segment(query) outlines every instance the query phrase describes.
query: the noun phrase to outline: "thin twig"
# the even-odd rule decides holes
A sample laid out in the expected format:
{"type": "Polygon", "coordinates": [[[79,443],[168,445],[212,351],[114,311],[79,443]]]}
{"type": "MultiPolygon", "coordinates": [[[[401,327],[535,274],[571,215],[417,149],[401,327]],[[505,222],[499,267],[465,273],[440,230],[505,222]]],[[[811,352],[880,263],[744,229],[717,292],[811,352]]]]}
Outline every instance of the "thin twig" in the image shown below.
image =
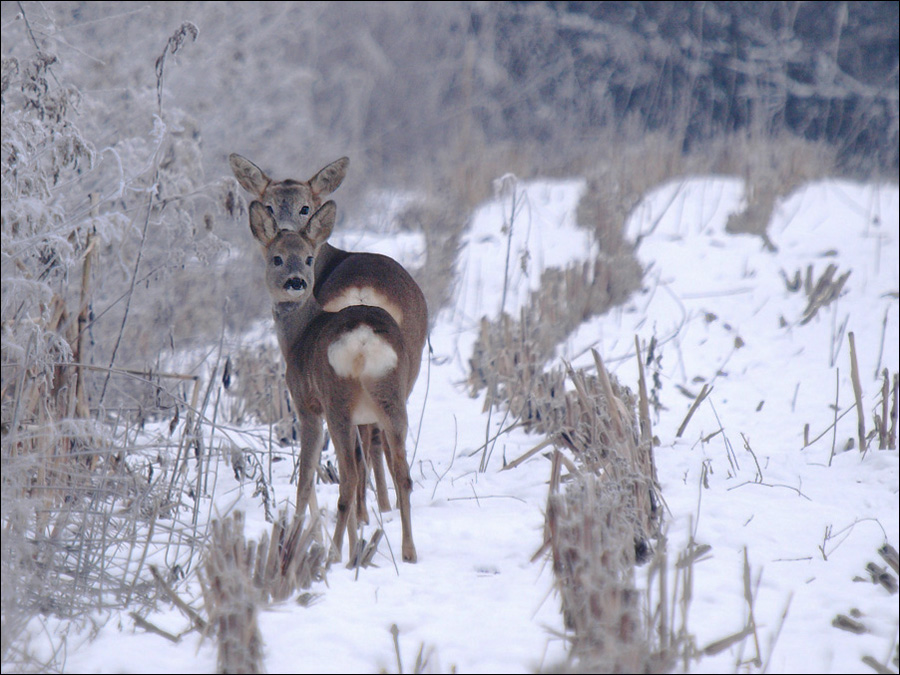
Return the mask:
{"type": "MultiPolygon", "coordinates": [[[[648,448],[652,448],[652,432],[649,411],[649,402],[644,369],[641,353],[639,338],[635,334],[635,352],[637,361],[639,378],[638,384],[639,388],[639,409],[640,431],[641,443],[646,445],[648,448]]],[[[654,482],[656,482],[656,472],[655,463],[653,463],[654,482]]]]}
{"type": "Polygon", "coordinates": [[[419,421],[416,433],[416,437],[410,461],[410,466],[414,463],[423,424],[426,406],[428,402],[431,376],[431,362],[433,355],[433,349],[431,344],[429,335],[426,340],[427,350],[426,377],[426,384],[419,421]]]}
{"type": "Polygon", "coordinates": [[[137,626],[149,632],[160,636],[176,644],[180,642],[180,637],[174,635],[150,623],[141,617],[135,612],[130,612],[130,615],[137,626]]]}
{"type": "Polygon", "coordinates": [[[456,416],[455,413],[453,417],[454,421],[454,441],[451,459],[444,473],[439,475],[434,487],[431,497],[433,501],[438,486],[453,466],[458,445],[458,429],[456,416]]]}
{"type": "MultiPolygon", "coordinates": [[[[836,370],[836,380],[834,409],[834,419],[831,428],[833,429],[831,453],[829,457],[828,466],[831,466],[836,450],[836,444],[837,424],[838,420],[855,407],[855,404],[839,417],[838,415],[839,405],[840,379],[840,371],[838,367],[836,370]]],[[[815,441],[827,432],[827,428],[826,431],[814,440],[815,441]]]]}
{"type": "Polygon", "coordinates": [[[505,264],[504,280],[501,298],[500,313],[502,315],[505,309],[505,305],[508,288],[509,276],[509,266],[514,225],[516,214],[516,182],[513,182],[511,190],[511,200],[512,198],[510,219],[508,224],[507,241],[507,246],[505,264]]]}
{"type": "Polygon", "coordinates": [[[798,488],[784,484],[776,484],[766,483],[759,481],[745,481],[743,483],[729,487],[726,491],[731,491],[747,485],[755,485],[767,487],[776,487],[789,489],[795,492],[800,496],[809,501],[813,501],[798,488]]]}
{"type": "Polygon", "coordinates": [[[866,655],[861,658],[861,661],[872,669],[872,670],[880,675],[895,675],[895,671],[879,662],[873,656],[866,655]]]}
{"type": "Polygon", "coordinates": [[[757,471],[758,482],[763,482],[763,477],[760,465],[758,460],[749,443],[749,440],[743,432],[741,432],[741,436],[744,442],[744,446],[746,450],[750,453],[756,465],[757,471]]]}
{"type": "MultiPolygon", "coordinates": [[[[44,53],[38,44],[24,8],[22,2],[17,2],[21,15],[26,27],[27,32],[32,43],[38,53],[42,54],[44,53]]],[[[54,72],[50,68],[48,63],[47,70],[58,86],[62,86],[61,85],[54,72]]]]}
{"type": "MultiPolygon", "coordinates": [[[[753,662],[758,668],[761,664],[761,653],[754,611],[754,601],[753,590],[751,586],[751,573],[748,556],[747,548],[745,546],[744,551],[744,571],[743,575],[744,585],[744,594],[748,607],[748,627],[752,629],[752,633],[756,650],[756,657],[753,662]]],[[[758,578],[757,587],[759,582],[758,578]]]]}
{"type": "Polygon", "coordinates": [[[553,444],[555,441],[555,437],[548,437],[536,445],[519,457],[500,469],[500,471],[505,471],[516,467],[549,445],[553,444]]]}
{"type": "MultiPolygon", "coordinates": [[[[115,364],[117,353],[123,338],[138,277],[138,273],[143,255],[150,218],[153,211],[152,206],[156,193],[154,187],[158,181],[159,175],[159,166],[157,161],[151,188],[148,193],[146,212],[136,259],[127,296],[125,309],[115,344],[110,358],[109,369],[113,368],[115,364]]],[[[105,397],[111,374],[106,375],[99,399],[98,407],[102,407],[105,397]]],[[[157,146],[157,153],[160,147],[157,146]]]]}
{"type": "Polygon", "coordinates": [[[195,626],[205,631],[207,626],[205,621],[199,614],[183,601],[171,587],[163,578],[156,566],[151,564],[149,567],[151,574],[165,594],[192,622],[195,626]]]}

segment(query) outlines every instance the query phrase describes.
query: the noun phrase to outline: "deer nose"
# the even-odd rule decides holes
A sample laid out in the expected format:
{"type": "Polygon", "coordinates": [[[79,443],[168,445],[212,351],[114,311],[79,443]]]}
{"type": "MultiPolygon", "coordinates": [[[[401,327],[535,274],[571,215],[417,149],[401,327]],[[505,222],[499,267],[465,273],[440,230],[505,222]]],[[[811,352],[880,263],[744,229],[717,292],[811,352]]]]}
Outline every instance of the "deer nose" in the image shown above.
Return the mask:
{"type": "Polygon", "coordinates": [[[292,277],[285,282],[283,286],[284,290],[289,290],[300,291],[306,289],[307,283],[304,279],[297,277],[292,277]]]}

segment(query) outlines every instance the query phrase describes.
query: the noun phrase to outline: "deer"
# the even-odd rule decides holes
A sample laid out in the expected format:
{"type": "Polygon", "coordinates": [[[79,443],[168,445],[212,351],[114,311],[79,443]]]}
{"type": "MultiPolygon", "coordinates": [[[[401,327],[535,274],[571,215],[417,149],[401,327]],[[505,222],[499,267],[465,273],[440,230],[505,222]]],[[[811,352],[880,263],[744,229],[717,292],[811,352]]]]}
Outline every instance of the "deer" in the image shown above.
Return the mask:
{"type": "Polygon", "coordinates": [[[272,207],[255,200],[249,206],[250,231],[261,245],[266,264],[265,281],[272,303],[277,336],[286,365],[285,377],[300,423],[300,450],[297,513],[303,515],[313,486],[314,471],[319,462],[323,441],[323,419],[327,426],[337,458],[340,479],[336,521],[330,558],[340,561],[344,535],[347,531],[351,557],[357,546],[356,522],[369,522],[364,500],[366,475],[365,458],[356,438],[358,425],[377,425],[382,432],[383,448],[396,487],[402,526],[402,560],[411,563],[418,561],[411,530],[410,495],[412,484],[404,446],[408,425],[406,402],[415,379],[405,334],[389,312],[375,305],[352,304],[331,313],[314,294],[318,264],[337,217],[335,201],[325,201],[300,228],[281,229],[272,207]]]}
{"type": "MultiPolygon", "coordinates": [[[[405,342],[412,388],[418,376],[428,330],[428,311],[424,294],[406,269],[390,257],[372,253],[343,251],[325,241],[316,258],[314,295],[325,311],[336,312],[350,305],[379,306],[392,316],[400,328],[405,342]]],[[[237,154],[230,154],[229,163],[237,182],[257,200],[272,209],[279,226],[298,230],[305,227],[311,215],[321,207],[323,199],[337,189],[343,181],[349,165],[349,158],[343,157],[327,165],[306,181],[291,179],[277,181],[269,177],[253,162],[237,154]]],[[[361,425],[359,429],[360,441],[374,475],[376,495],[379,511],[391,510],[381,457],[382,445],[378,426],[361,425]]],[[[298,514],[307,506],[300,499],[303,479],[312,480],[309,475],[298,480],[298,514]]],[[[400,489],[395,485],[399,497],[400,489]]]]}

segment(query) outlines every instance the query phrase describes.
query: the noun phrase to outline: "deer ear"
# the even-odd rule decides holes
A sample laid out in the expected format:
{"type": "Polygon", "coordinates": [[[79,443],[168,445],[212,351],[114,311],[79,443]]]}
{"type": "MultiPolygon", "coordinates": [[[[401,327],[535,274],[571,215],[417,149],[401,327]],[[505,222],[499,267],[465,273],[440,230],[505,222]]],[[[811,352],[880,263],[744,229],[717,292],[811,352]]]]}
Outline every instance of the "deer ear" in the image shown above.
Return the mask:
{"type": "Polygon", "coordinates": [[[338,188],[344,179],[349,165],[349,158],[343,157],[322,168],[316,175],[311,178],[309,182],[312,192],[319,197],[329,194],[338,188]]]}
{"type": "Polygon", "coordinates": [[[275,218],[268,207],[257,201],[250,203],[249,212],[250,228],[253,235],[263,246],[267,246],[275,237],[278,233],[279,229],[275,218]]]}
{"type": "Polygon", "coordinates": [[[229,157],[229,163],[235,177],[241,186],[249,192],[257,196],[262,196],[271,181],[269,177],[264,174],[261,169],[245,158],[237,154],[231,154],[229,157]]]}
{"type": "Polygon", "coordinates": [[[333,200],[329,200],[318,209],[310,218],[304,229],[304,233],[317,247],[325,242],[331,235],[336,218],[336,205],[333,200]]]}

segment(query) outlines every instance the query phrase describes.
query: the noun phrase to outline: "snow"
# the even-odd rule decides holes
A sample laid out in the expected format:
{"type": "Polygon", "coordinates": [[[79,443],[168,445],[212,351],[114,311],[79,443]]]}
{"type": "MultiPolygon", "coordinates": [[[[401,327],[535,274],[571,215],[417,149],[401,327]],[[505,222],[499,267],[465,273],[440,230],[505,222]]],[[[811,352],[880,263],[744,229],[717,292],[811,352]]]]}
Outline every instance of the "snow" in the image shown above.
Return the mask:
{"type": "MultiPolygon", "coordinates": [[[[628,234],[646,271],[643,289],[625,305],[586,323],[559,346],[558,355],[579,367],[592,368],[589,347],[596,348],[620,382],[636,390],[635,335],[644,349],[655,336],[661,407],[654,421],[655,455],[666,511],[670,560],[692,539],[713,548],[696,566],[688,626],[700,648],[743,629],[747,615],[743,581],[745,551],[750,566],[761,659],[768,672],[864,673],[864,654],[883,662],[897,649],[898,599],[868,580],[865,566],[885,542],[898,547],[898,451],[872,447],[863,455],[845,445],[858,434],[855,410],[841,417],[833,432],[835,398],[841,414],[853,405],[848,334],[855,336],[867,425],[880,395],[880,370],[898,371],[900,247],[897,187],[830,181],[805,186],[780,203],[767,230],[778,252],[767,251],[758,237],[725,233],[726,218],[742,208],[744,185],[734,178],[698,177],[665,185],[645,197],[628,222],[628,234]],[[788,290],[783,278],[812,266],[815,281],[831,263],[850,274],[841,297],[801,324],[807,294],[788,290]],[[832,627],[834,617],[858,609],[869,633],[857,635],[832,627]],[[713,389],[676,439],[690,405],[705,383],[713,389]]],[[[419,563],[399,563],[399,511],[382,514],[388,543],[379,547],[378,567],[353,572],[336,565],[312,591],[322,596],[308,608],[289,600],[266,607],[259,615],[267,672],[347,673],[398,670],[390,627],[397,624],[403,670],[411,671],[421,648],[434,671],[513,673],[551,667],[565,659],[564,631],[549,561],[530,562],[541,543],[550,464],[540,455],[501,473],[502,459],[513,460],[542,440],[515,430],[492,440],[488,470],[479,474],[484,444],[503,427],[503,413],[489,415],[465,387],[466,364],[481,316],[518,311],[540,279],[540,269],[597,256],[597,247],[573,220],[584,180],[520,183],[506,176],[495,199],[475,212],[460,255],[455,302],[439,314],[431,338],[432,351],[410,400],[408,452],[413,476],[412,516],[419,563]],[[518,211],[509,230],[514,194],[518,211]]],[[[216,643],[189,632],[177,645],[144,631],[125,613],[110,617],[93,641],[81,634],[68,636],[66,671],[108,673],[213,672],[216,643]]],[[[245,512],[248,538],[269,530],[252,482],[239,484],[226,464],[218,469],[212,513],[245,512]]],[[[411,266],[424,245],[411,235],[354,232],[349,222],[341,240],[395,255],[411,266]]],[[[691,663],[691,672],[760,671],[758,666],[736,664],[756,655],[753,638],[691,663]]],[[[289,461],[274,464],[276,500],[283,507],[293,499],[289,461]]],[[[146,619],[176,633],[189,624],[176,610],[162,610],[146,619]]],[[[338,486],[317,485],[318,502],[333,522],[338,486]]],[[[239,443],[266,451],[267,429],[245,429],[239,443]]],[[[199,597],[196,582],[181,590],[184,597],[199,597]]]]}

